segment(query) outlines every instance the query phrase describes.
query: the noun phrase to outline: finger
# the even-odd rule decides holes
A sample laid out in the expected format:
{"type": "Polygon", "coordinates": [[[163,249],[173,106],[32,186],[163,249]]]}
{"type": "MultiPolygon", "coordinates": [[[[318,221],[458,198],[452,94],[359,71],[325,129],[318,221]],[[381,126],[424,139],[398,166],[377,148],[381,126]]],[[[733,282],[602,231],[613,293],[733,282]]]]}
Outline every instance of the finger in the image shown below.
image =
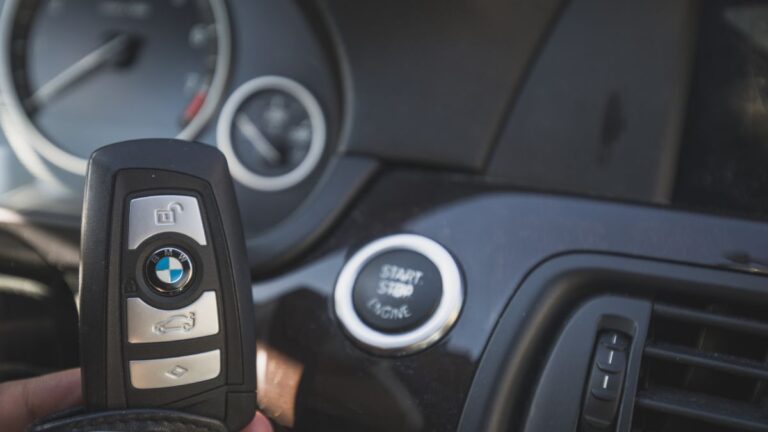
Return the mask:
{"type": "Polygon", "coordinates": [[[10,432],[22,431],[31,423],[38,418],[82,404],[82,395],[80,369],[71,369],[64,371],[28,379],[0,383],[0,422],[3,426],[3,430],[10,432]]]}
{"type": "Polygon", "coordinates": [[[244,428],[242,432],[274,432],[270,422],[263,414],[257,412],[252,421],[249,425],[244,428]]]}

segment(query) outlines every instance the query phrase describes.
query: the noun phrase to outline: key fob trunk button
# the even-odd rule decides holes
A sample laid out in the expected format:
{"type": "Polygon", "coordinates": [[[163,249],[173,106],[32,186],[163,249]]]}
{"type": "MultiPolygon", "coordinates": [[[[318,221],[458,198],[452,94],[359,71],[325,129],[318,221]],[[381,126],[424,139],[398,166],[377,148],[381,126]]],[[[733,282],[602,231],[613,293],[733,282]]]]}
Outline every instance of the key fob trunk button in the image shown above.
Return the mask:
{"type": "Polygon", "coordinates": [[[175,310],[166,310],[154,308],[136,296],[126,299],[127,307],[128,343],[142,343],[163,342],[190,339],[213,335],[219,333],[219,319],[217,309],[217,301],[215,291],[206,291],[195,302],[183,308],[175,310]]]}

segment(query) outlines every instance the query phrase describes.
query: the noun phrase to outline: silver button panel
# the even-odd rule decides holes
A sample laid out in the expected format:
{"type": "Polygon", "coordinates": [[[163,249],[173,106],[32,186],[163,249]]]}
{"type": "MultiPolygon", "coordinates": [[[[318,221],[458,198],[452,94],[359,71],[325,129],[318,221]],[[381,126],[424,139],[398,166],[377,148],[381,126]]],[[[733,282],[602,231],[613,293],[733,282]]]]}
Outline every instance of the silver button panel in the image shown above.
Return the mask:
{"type": "Polygon", "coordinates": [[[137,248],[142,242],[154,235],[167,232],[174,232],[188,236],[204,247],[207,243],[198,201],[195,197],[180,195],[157,195],[132,199],[130,205],[128,227],[128,248],[132,250],[137,248]]]}
{"type": "Polygon", "coordinates": [[[219,349],[198,354],[169,358],[145,360],[135,360],[129,362],[130,382],[135,389],[149,389],[173,387],[188,384],[197,383],[218,377],[221,371],[221,353],[219,349]]]}
{"type": "Polygon", "coordinates": [[[193,303],[183,308],[174,310],[166,310],[154,308],[137,297],[127,298],[127,334],[129,343],[140,343],[163,342],[196,338],[217,334],[219,330],[219,322],[216,295],[214,291],[206,291],[193,303]]]}

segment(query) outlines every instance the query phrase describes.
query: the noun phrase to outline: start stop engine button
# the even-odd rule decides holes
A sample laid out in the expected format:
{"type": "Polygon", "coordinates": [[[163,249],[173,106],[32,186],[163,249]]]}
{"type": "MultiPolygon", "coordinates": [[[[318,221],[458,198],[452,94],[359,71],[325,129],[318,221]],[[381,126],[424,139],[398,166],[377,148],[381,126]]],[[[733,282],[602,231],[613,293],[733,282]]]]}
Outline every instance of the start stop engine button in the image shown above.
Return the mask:
{"type": "Polygon", "coordinates": [[[399,355],[421,350],[440,340],[450,329],[458,318],[464,299],[462,278],[458,266],[449,252],[437,242],[423,236],[408,234],[398,234],[379,239],[367,245],[355,253],[344,266],[337,281],[334,293],[334,305],[336,314],[345,330],[356,342],[377,353],[399,355]]]}
{"type": "Polygon", "coordinates": [[[365,323],[375,329],[388,333],[401,333],[415,328],[424,323],[434,312],[442,296],[442,282],[439,270],[429,259],[419,253],[408,250],[393,250],[379,255],[370,260],[359,273],[353,289],[353,299],[356,312],[365,323]]]}

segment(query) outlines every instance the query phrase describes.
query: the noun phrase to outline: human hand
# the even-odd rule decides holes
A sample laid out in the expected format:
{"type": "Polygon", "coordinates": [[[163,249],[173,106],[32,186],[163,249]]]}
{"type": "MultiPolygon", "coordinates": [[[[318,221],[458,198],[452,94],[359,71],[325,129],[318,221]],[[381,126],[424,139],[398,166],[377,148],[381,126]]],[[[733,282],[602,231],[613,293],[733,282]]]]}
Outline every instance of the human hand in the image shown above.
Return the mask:
{"type": "MultiPolygon", "coordinates": [[[[22,432],[34,421],[42,417],[82,404],[81,376],[79,368],[64,371],[33,378],[0,383],[0,425],[3,425],[3,430],[9,432],[22,432]]],[[[242,432],[274,432],[268,420],[260,413],[256,413],[253,420],[242,432]]]]}

